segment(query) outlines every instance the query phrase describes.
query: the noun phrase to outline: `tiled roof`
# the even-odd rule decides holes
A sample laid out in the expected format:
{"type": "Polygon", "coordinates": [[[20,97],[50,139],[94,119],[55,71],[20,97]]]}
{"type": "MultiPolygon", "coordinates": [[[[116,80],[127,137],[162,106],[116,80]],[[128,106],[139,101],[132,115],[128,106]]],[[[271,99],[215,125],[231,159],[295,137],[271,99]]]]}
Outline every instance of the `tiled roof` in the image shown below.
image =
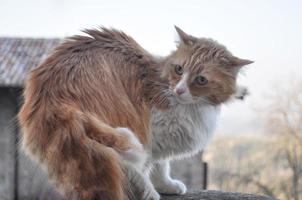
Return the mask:
{"type": "Polygon", "coordinates": [[[38,66],[38,65],[48,54],[52,50],[60,43],[60,39],[44,39],[22,38],[14,38],[0,37],[0,87],[18,87],[23,86],[27,73],[32,69],[38,66]]]}

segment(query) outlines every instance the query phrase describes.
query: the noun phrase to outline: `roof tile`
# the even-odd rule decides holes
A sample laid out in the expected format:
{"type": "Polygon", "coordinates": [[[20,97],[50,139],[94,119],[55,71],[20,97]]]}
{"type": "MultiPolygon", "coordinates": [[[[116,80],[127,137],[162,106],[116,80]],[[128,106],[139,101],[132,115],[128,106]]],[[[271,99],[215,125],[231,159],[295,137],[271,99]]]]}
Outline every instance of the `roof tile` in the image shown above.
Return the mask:
{"type": "Polygon", "coordinates": [[[60,43],[61,39],[46,39],[22,38],[18,38],[0,37],[0,87],[22,87],[24,83],[27,73],[32,69],[38,66],[41,61],[60,43]]]}

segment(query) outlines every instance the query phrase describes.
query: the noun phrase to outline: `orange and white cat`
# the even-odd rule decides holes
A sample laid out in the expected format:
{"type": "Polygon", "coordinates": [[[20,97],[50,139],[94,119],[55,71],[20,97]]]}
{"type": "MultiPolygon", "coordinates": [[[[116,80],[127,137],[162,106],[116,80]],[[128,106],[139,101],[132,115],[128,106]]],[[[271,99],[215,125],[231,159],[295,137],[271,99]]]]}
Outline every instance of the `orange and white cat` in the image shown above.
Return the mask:
{"type": "Polygon", "coordinates": [[[168,160],[197,152],[203,149],[213,133],[220,105],[230,99],[236,93],[236,78],[241,67],[252,62],[234,56],[223,46],[212,40],[193,37],[176,28],[181,38],[177,49],[164,59],[154,57],[137,44],[133,39],[122,32],[103,28],[99,30],[86,30],[87,36],[76,36],[69,38],[63,43],[38,67],[31,72],[27,81],[24,93],[24,103],[18,116],[23,131],[22,142],[26,152],[45,166],[49,175],[64,194],[66,199],[101,199],[107,200],[138,199],[155,200],[161,198],[155,188],[161,193],[183,193],[187,190],[182,182],[170,178],[168,160]],[[146,173],[150,167],[152,170],[149,177],[146,173]]]}
{"type": "Polygon", "coordinates": [[[168,81],[168,88],[167,93],[171,94],[170,101],[175,101],[175,104],[164,110],[153,108],[151,114],[152,147],[150,151],[149,163],[149,167],[152,168],[151,175],[151,179],[157,191],[168,194],[181,194],[186,192],[186,187],[181,181],[170,178],[170,168],[169,161],[193,155],[204,149],[212,138],[220,111],[221,104],[231,100],[233,97],[241,99],[246,93],[246,89],[236,86],[236,79],[240,68],[253,62],[246,60],[240,59],[234,56],[223,46],[211,39],[201,38],[197,38],[187,34],[180,29],[176,27],[180,40],[177,50],[162,61],[163,69],[162,77],[168,81]]]}

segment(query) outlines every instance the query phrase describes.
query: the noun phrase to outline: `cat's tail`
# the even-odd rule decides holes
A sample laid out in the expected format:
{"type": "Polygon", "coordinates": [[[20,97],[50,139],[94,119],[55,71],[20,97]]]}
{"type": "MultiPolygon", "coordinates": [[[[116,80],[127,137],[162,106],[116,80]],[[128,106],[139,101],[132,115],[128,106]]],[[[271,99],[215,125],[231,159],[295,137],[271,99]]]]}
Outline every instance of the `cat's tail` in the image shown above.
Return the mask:
{"type": "Polygon", "coordinates": [[[78,110],[67,107],[50,112],[42,109],[28,112],[26,105],[20,110],[19,118],[23,131],[23,144],[27,152],[39,160],[42,164],[46,165],[49,175],[57,184],[58,188],[63,190],[66,199],[73,199],[90,200],[94,199],[109,200],[120,200],[124,199],[123,179],[124,180],[121,164],[121,155],[128,156],[131,161],[133,155],[130,151],[134,148],[141,148],[135,146],[124,129],[116,129],[100,121],[92,115],[84,113],[78,110]],[[127,134],[120,134],[124,132],[127,134]]]}

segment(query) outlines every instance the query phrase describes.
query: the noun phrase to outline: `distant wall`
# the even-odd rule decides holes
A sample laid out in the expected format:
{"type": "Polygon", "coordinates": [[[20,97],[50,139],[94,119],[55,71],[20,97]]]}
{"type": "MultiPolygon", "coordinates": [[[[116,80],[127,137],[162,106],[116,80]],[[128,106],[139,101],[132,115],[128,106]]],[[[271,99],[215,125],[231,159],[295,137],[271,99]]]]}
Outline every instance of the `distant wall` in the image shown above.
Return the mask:
{"type": "Polygon", "coordinates": [[[0,200],[12,200],[10,199],[19,200],[31,200],[43,193],[48,187],[46,174],[33,162],[26,157],[19,149],[19,131],[17,125],[16,116],[20,102],[20,96],[21,90],[17,88],[0,88],[0,200]]]}
{"type": "Polygon", "coordinates": [[[15,165],[16,165],[15,161],[16,153],[16,130],[14,125],[13,127],[12,119],[14,118],[16,110],[17,109],[15,103],[15,98],[8,89],[0,89],[0,199],[11,199],[15,198],[15,189],[14,184],[15,186],[16,170],[15,165]]]}

